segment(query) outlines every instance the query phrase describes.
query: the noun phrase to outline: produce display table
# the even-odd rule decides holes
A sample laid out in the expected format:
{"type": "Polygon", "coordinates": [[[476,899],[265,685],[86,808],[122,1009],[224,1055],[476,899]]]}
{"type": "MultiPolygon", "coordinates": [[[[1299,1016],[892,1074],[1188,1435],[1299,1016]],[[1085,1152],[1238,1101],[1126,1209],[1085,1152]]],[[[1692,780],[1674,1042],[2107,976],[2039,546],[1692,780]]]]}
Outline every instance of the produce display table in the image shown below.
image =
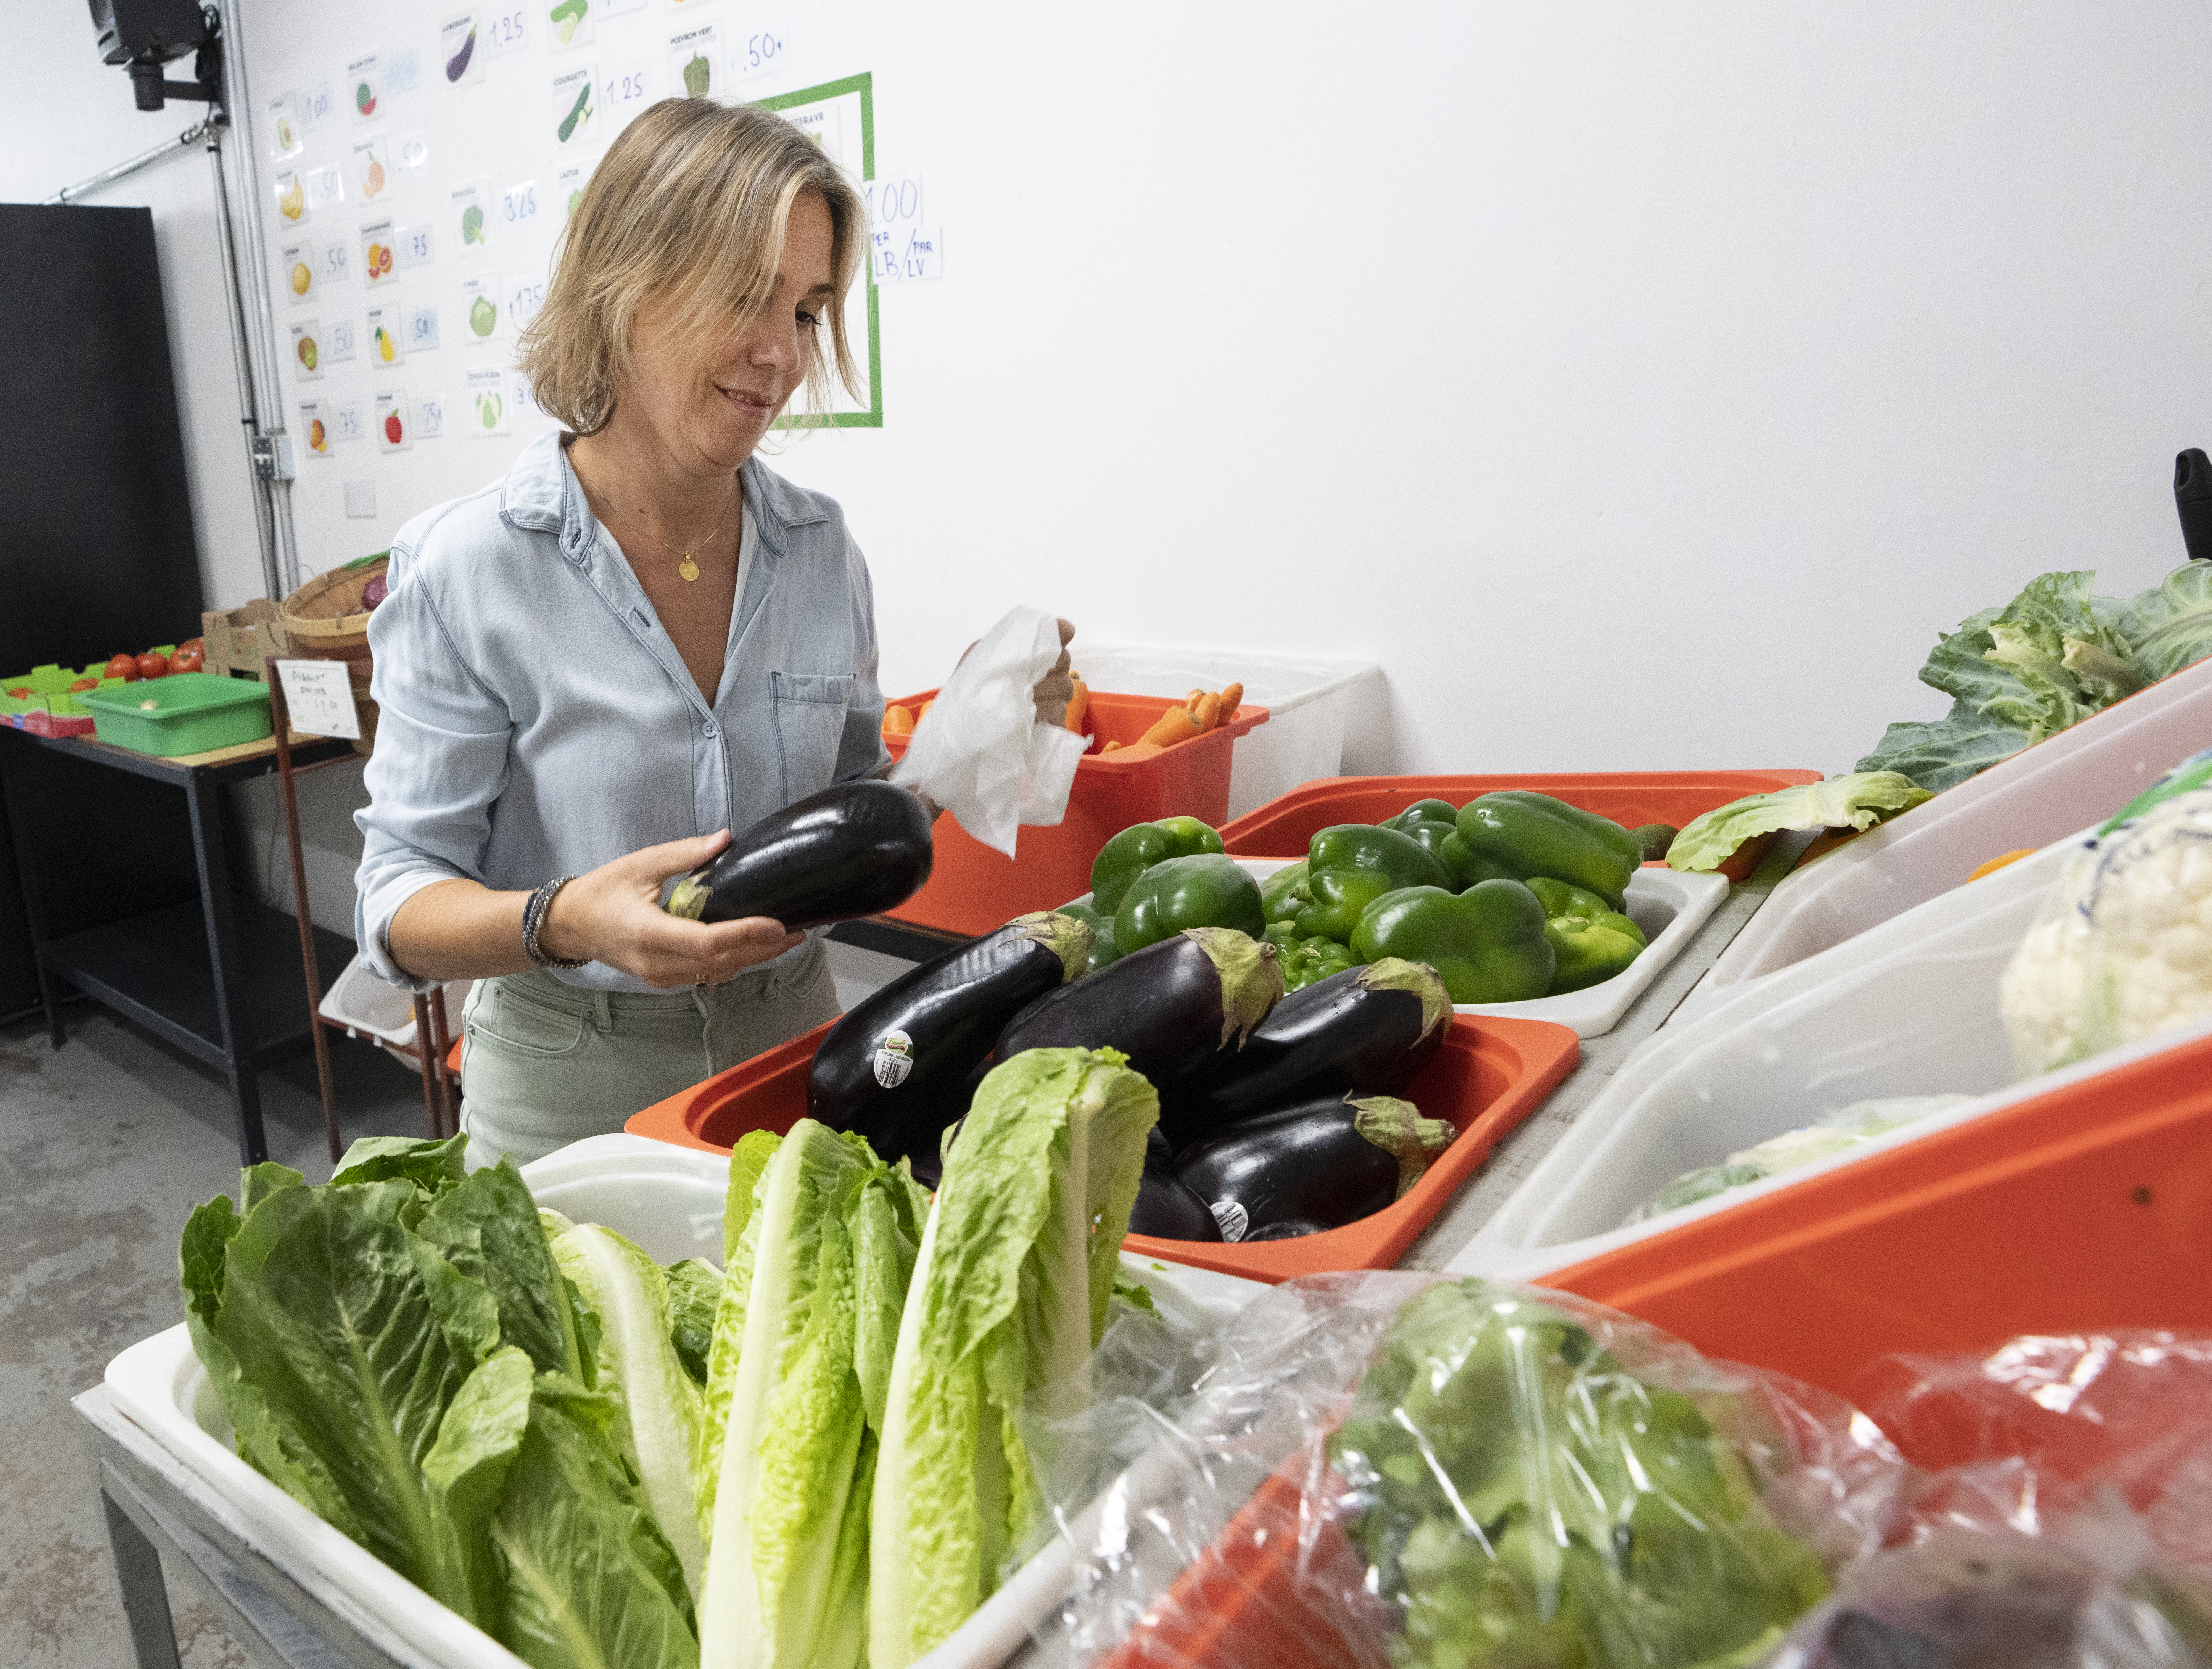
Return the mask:
{"type": "MultiPolygon", "coordinates": [[[[262,1067],[310,1039],[311,1027],[298,974],[300,927],[293,917],[234,892],[220,816],[220,792],[226,785],[274,774],[279,766],[275,738],[199,755],[163,759],[82,737],[49,738],[9,727],[0,731],[0,796],[5,798],[50,1035],[57,1049],[67,1041],[60,1008],[64,982],[135,1021],[228,1076],[242,1164],[266,1159],[257,1076],[262,1067]],[[99,899],[50,894],[44,872],[76,825],[99,814],[96,804],[55,804],[52,792],[37,792],[27,775],[31,749],[108,768],[184,792],[198,895],[103,920],[99,899]]],[[[347,741],[295,736],[289,749],[295,768],[354,756],[347,741]]],[[[353,946],[338,934],[315,929],[318,962],[334,973],[347,965],[353,946]]]]}

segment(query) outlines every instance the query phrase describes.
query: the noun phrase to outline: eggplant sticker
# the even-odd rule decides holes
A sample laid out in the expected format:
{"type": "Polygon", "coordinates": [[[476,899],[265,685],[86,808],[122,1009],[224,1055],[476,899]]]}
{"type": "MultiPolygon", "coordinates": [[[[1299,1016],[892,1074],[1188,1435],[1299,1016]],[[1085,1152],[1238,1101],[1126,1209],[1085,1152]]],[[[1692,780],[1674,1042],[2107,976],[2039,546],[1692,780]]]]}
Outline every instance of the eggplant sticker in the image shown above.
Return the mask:
{"type": "Polygon", "coordinates": [[[880,1040],[872,1059],[872,1073],[878,1084],[885,1089],[896,1089],[907,1079],[915,1066],[911,1038],[902,1030],[888,1031],[880,1040]]]}
{"type": "Polygon", "coordinates": [[[452,86],[471,86],[480,83],[483,76],[483,57],[480,39],[480,18],[473,9],[448,17],[440,24],[438,50],[443,81],[452,86]]]}

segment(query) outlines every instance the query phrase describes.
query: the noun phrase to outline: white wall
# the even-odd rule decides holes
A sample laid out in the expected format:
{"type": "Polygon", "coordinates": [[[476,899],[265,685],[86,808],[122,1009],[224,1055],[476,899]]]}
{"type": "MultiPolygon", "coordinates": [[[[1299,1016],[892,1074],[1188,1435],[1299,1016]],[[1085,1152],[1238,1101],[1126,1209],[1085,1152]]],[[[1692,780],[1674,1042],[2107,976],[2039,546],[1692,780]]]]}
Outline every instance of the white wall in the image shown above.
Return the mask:
{"type": "MultiPolygon", "coordinates": [[[[945,235],[949,277],[883,296],[885,428],[811,435],[779,467],[842,498],[874,566],[890,685],[924,686],[1013,598],[1056,605],[1094,637],[1370,657],[1389,669],[1393,713],[1361,763],[1406,770],[1850,765],[1889,721],[1942,710],[1912,677],[1934,634],[2048,567],[2096,567],[2108,592],[2142,590],[2182,556],[2168,486],[2172,454],[2212,434],[2212,149],[2203,122],[2212,16],[2194,4],[1832,7],[1403,4],[1352,14],[1317,6],[908,7],[792,4],[797,85],[873,70],[879,174],[921,171],[945,235]]],[[[188,156],[101,198],[157,203],[204,561],[222,601],[259,589],[201,158],[188,156]]],[[[137,115],[72,7],[28,8],[0,83],[0,193],[38,197],[191,119],[137,115]]],[[[297,39],[308,0],[253,0],[246,27],[297,39]]],[[[314,889],[344,873],[345,828],[333,804],[314,889]]],[[[332,25],[329,61],[376,43],[332,25]]],[[[421,507],[380,504],[379,537],[421,507]]]]}

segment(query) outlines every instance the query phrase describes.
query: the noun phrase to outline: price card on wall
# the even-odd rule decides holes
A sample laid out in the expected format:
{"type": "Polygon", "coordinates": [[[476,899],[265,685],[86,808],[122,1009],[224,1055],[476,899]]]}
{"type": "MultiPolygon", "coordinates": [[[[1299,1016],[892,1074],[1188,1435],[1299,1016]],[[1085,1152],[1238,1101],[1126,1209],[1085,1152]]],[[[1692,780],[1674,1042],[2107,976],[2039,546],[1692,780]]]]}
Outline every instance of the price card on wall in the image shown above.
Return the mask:
{"type": "Polygon", "coordinates": [[[481,14],[480,25],[483,35],[479,49],[493,56],[501,56],[519,50],[527,42],[527,6],[523,0],[507,0],[506,3],[489,7],[481,14]]]}
{"type": "Polygon", "coordinates": [[[297,111],[302,130],[310,132],[319,128],[327,121],[333,112],[334,105],[331,83],[325,80],[313,84],[300,91],[297,100],[297,111]]]}
{"type": "Polygon", "coordinates": [[[438,317],[434,306],[406,307],[403,314],[403,337],[408,352],[420,353],[436,349],[440,344],[438,317]]]}
{"type": "Polygon", "coordinates": [[[538,188],[536,180],[524,180],[502,188],[499,197],[498,213],[501,232],[518,232],[530,229],[537,221],[540,209],[538,188]]]}
{"type": "Polygon", "coordinates": [[[732,82],[741,82],[782,70],[789,55],[788,33],[781,18],[755,21],[738,26],[732,33],[729,61],[732,82]]]}
{"type": "Polygon", "coordinates": [[[335,166],[308,171],[305,176],[307,205],[312,210],[320,210],[334,207],[343,201],[344,191],[341,170],[335,166]]]}
{"type": "Polygon", "coordinates": [[[335,317],[330,322],[324,344],[325,357],[331,363],[351,362],[356,357],[356,331],[350,317],[335,317]]]}
{"type": "Polygon", "coordinates": [[[434,395],[416,397],[412,402],[413,433],[415,438],[426,440],[439,438],[442,432],[442,397],[434,395]]]}
{"type": "Polygon", "coordinates": [[[359,715],[354,703],[345,662],[323,660],[280,660],[276,662],[292,728],[306,734],[357,740],[361,736],[359,715]]]}
{"type": "Polygon", "coordinates": [[[925,218],[922,183],[919,176],[902,176],[862,182],[861,187],[868,211],[872,272],[878,284],[935,279],[942,276],[942,240],[940,229],[925,218]]]}
{"type": "Polygon", "coordinates": [[[609,118],[610,131],[617,131],[653,100],[652,61],[642,58],[617,65],[602,76],[599,100],[602,112],[609,118]]]}
{"type": "Polygon", "coordinates": [[[506,292],[507,321],[518,329],[528,323],[544,303],[547,281],[542,276],[512,279],[506,292]]]}
{"type": "Polygon", "coordinates": [[[399,137],[392,143],[392,156],[398,168],[405,172],[416,172],[427,166],[429,152],[426,139],[421,132],[416,131],[399,137]]]}
{"type": "Polygon", "coordinates": [[[428,264],[434,258],[433,229],[428,223],[396,226],[393,229],[393,246],[397,268],[403,270],[428,264]]]}
{"type": "Polygon", "coordinates": [[[472,10],[447,15],[440,23],[438,55],[444,82],[455,86],[471,86],[482,82],[486,48],[483,34],[483,15],[472,10]]]}
{"type": "Polygon", "coordinates": [[[335,440],[341,442],[357,441],[366,437],[367,425],[360,403],[356,400],[332,404],[332,435],[335,440]]]}

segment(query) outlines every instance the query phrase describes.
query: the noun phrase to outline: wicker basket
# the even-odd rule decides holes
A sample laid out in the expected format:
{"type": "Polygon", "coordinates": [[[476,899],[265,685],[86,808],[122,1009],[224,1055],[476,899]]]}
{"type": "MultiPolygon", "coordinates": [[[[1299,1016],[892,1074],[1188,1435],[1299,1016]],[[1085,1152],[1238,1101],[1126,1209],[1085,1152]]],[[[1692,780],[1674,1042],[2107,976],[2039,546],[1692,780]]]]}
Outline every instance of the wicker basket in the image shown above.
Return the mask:
{"type": "Polygon", "coordinates": [[[381,552],[316,577],[285,599],[279,608],[279,619],[295,652],[307,658],[343,660],[366,665],[370,658],[368,640],[368,612],[360,607],[361,596],[372,580],[386,573],[390,553],[381,552]]]}

